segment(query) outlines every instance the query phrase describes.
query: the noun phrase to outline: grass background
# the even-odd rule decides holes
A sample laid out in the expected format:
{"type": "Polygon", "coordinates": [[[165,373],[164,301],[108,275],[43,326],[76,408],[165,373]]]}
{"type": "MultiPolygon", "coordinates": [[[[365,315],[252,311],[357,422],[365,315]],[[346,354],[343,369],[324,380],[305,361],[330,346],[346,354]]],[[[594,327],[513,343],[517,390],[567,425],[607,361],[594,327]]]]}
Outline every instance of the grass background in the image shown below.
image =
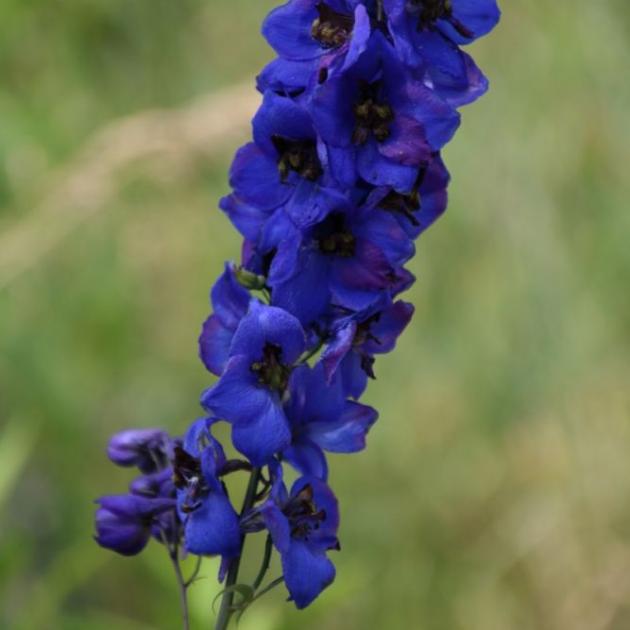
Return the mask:
{"type": "MultiPolygon", "coordinates": [[[[463,127],[445,155],[453,176],[450,211],[423,239],[411,268],[420,280],[409,295],[418,311],[397,352],[381,360],[367,399],[382,412],[363,455],[333,459],[331,479],[343,509],[337,582],[309,610],[297,614],[278,591],[257,603],[240,624],[243,630],[306,628],[456,630],[621,630],[630,629],[630,224],[628,175],[630,127],[630,10],[625,0],[554,2],[550,0],[503,0],[504,18],[496,32],[472,48],[493,83],[489,95],[465,111],[463,127]]],[[[211,382],[196,357],[196,333],[208,310],[207,291],[226,259],[237,257],[239,239],[215,204],[227,186],[226,170],[238,140],[206,155],[193,154],[174,170],[134,160],[115,175],[113,189],[99,209],[50,249],[42,245],[51,218],[45,213],[50,186],[82,166],[85,143],[121,117],[161,107],[181,111],[195,98],[252,78],[271,54],[259,34],[259,22],[274,3],[269,0],[5,0],[0,7],[0,247],[32,262],[0,289],[0,627],[15,630],[178,628],[179,612],[170,567],[157,544],[135,561],[101,551],[91,540],[94,496],[123,490],[129,475],[110,467],[103,452],[109,434],[124,427],[158,425],[179,433],[198,413],[198,393],[211,382]]],[[[192,594],[193,628],[210,627],[216,561],[207,561],[192,594]]]]}

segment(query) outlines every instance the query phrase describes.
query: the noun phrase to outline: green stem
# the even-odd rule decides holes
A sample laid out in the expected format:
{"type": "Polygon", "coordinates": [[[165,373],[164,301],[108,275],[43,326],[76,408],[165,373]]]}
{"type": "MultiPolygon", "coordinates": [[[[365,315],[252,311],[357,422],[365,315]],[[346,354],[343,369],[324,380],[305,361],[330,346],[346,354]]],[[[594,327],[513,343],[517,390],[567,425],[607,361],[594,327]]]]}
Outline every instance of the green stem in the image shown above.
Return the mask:
{"type": "Polygon", "coordinates": [[[270,583],[258,593],[254,597],[252,600],[252,603],[257,600],[276,587],[284,582],[284,576],[279,576],[281,577],[277,578],[270,583]]]}
{"type": "Polygon", "coordinates": [[[190,586],[196,579],[199,573],[203,559],[202,556],[198,556],[196,562],[195,567],[192,573],[189,577],[184,584],[186,588],[190,587],[190,586]]]}
{"type": "Polygon", "coordinates": [[[320,337],[315,347],[311,349],[304,352],[297,361],[297,365],[305,363],[318,353],[324,345],[324,338],[320,337]]]}
{"type": "MultiPolygon", "coordinates": [[[[219,613],[215,627],[215,630],[226,630],[233,612],[232,608],[234,596],[234,591],[230,587],[234,586],[237,582],[238,575],[245,538],[243,534],[239,555],[231,562],[228,572],[225,585],[226,589],[222,597],[219,613]]],[[[260,468],[254,468],[251,473],[249,482],[241,511],[241,517],[253,506],[257,492],[260,473],[260,468]]]]}
{"type": "Polygon", "coordinates": [[[187,596],[187,585],[183,577],[179,561],[177,546],[169,554],[172,563],[174,568],[177,580],[182,612],[183,626],[183,630],[189,630],[190,626],[187,596]]]}
{"type": "Polygon", "coordinates": [[[273,549],[273,545],[272,540],[270,535],[268,535],[266,540],[263,560],[258,575],[253,583],[253,587],[254,591],[257,591],[261,584],[266,574],[270,564],[273,549]]]}

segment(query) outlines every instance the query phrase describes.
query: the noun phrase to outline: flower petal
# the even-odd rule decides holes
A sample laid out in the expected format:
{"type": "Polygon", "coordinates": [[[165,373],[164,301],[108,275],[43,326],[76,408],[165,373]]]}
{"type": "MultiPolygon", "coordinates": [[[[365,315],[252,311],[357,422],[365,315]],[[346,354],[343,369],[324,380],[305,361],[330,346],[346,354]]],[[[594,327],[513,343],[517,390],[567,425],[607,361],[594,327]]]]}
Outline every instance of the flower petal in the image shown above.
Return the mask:
{"type": "Polygon", "coordinates": [[[238,516],[226,495],[218,492],[210,492],[203,500],[200,506],[188,515],[185,525],[185,547],[189,552],[199,555],[222,555],[226,557],[236,557],[240,549],[241,534],[238,516]]]}
{"type": "Polygon", "coordinates": [[[311,36],[311,26],[318,16],[316,4],[313,0],[292,0],[284,5],[278,7],[271,12],[263,23],[262,32],[269,43],[279,55],[288,59],[302,60],[320,56],[324,51],[316,40],[311,36]]]}
{"type": "Polygon", "coordinates": [[[357,452],[365,448],[367,433],[378,417],[378,413],[372,407],[358,403],[349,401],[344,404],[344,409],[338,419],[332,422],[320,422],[310,423],[306,429],[308,437],[323,449],[330,452],[343,453],[357,452]]]}
{"type": "Polygon", "coordinates": [[[224,373],[216,384],[203,392],[201,399],[201,403],[204,408],[216,416],[233,424],[247,423],[252,421],[267,408],[271,394],[267,389],[259,387],[254,374],[251,370],[251,359],[246,356],[239,355],[233,357],[228,361],[224,373]]]}
{"type": "Polygon", "coordinates": [[[325,455],[319,446],[305,437],[294,443],[282,453],[283,459],[293,466],[299,473],[319,478],[326,481],[328,474],[328,467],[325,455]]]}
{"type": "Polygon", "coordinates": [[[264,305],[256,300],[251,300],[249,312],[241,322],[234,336],[230,351],[231,355],[244,355],[255,361],[260,359],[264,348],[266,344],[272,344],[282,348],[281,360],[286,365],[290,365],[296,361],[305,349],[306,341],[304,331],[298,319],[282,308],[264,305]]]}
{"type": "Polygon", "coordinates": [[[292,191],[291,187],[281,182],[277,164],[272,157],[268,156],[255,143],[249,143],[238,150],[234,159],[230,173],[230,183],[236,195],[241,202],[250,205],[263,211],[269,211],[282,205],[289,197],[292,191]]]}
{"type": "Polygon", "coordinates": [[[387,353],[393,350],[395,346],[397,338],[406,327],[411,319],[415,310],[412,304],[403,301],[399,301],[388,308],[382,311],[378,320],[370,326],[370,330],[371,336],[367,339],[363,345],[363,350],[369,354],[380,354],[387,353]]]}
{"type": "Polygon", "coordinates": [[[236,449],[247,457],[253,465],[258,467],[267,464],[273,455],[288,447],[291,441],[291,434],[286,417],[282,409],[279,399],[275,395],[268,398],[266,406],[259,413],[246,424],[241,423],[233,424],[232,433],[232,440],[236,449]]]}
{"type": "Polygon", "coordinates": [[[285,581],[289,593],[297,608],[302,609],[309,605],[325,588],[333,582],[336,573],[334,565],[327,557],[324,551],[313,550],[305,543],[301,541],[293,541],[288,551],[282,555],[282,564],[285,581]]]}
{"type": "Polygon", "coordinates": [[[335,374],[341,362],[351,349],[357,329],[357,325],[355,321],[350,321],[344,326],[340,328],[336,331],[332,342],[328,344],[322,355],[321,361],[324,367],[327,380],[329,383],[335,374]]]}
{"type": "Polygon", "coordinates": [[[206,368],[212,373],[218,376],[222,374],[229,358],[229,350],[235,332],[224,326],[216,315],[212,315],[204,322],[198,342],[199,344],[199,355],[206,368]]]}

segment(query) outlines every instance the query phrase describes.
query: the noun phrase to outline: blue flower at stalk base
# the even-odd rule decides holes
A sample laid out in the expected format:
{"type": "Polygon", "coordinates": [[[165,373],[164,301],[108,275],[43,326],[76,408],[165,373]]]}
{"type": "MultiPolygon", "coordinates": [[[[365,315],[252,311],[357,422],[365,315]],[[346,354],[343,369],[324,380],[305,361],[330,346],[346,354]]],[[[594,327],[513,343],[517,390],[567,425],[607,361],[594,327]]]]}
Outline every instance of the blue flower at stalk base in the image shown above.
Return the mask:
{"type": "Polygon", "coordinates": [[[174,482],[177,489],[177,505],[180,518],[184,524],[184,537],[186,550],[197,555],[220,555],[225,559],[235,558],[240,553],[241,536],[238,516],[229,499],[224,485],[219,477],[226,463],[225,455],[220,443],[210,434],[210,427],[214,421],[203,419],[193,424],[187,433],[183,446],[176,447],[174,463],[174,482]]]}
{"type": "Polygon", "coordinates": [[[166,498],[149,498],[129,494],[102,497],[96,501],[100,506],[95,515],[96,534],[95,539],[98,544],[122,555],[130,556],[140,553],[148,543],[154,531],[156,520],[165,513],[175,511],[175,500],[166,498]]]}
{"type": "Polygon", "coordinates": [[[337,533],[339,525],[339,513],[337,499],[325,483],[314,477],[302,477],[295,482],[289,495],[282,479],[281,467],[276,464],[271,467],[273,484],[269,499],[244,517],[242,524],[245,532],[259,531],[264,528],[268,530],[274,545],[280,554],[285,584],[292,600],[298,609],[305,608],[328,586],[334,581],[336,572],[333,564],[327,556],[327,551],[340,549],[337,533]]]}
{"type": "Polygon", "coordinates": [[[143,550],[152,536],[159,542],[171,545],[177,545],[181,537],[181,524],[176,514],[175,489],[172,482],[172,471],[170,460],[177,441],[160,429],[133,429],[114,434],[108,445],[108,456],[115,464],[125,467],[135,466],[144,474],[134,479],[130,485],[128,494],[102,497],[96,501],[100,505],[95,516],[96,534],[95,538],[99,545],[125,555],[134,555],[143,550]]]}

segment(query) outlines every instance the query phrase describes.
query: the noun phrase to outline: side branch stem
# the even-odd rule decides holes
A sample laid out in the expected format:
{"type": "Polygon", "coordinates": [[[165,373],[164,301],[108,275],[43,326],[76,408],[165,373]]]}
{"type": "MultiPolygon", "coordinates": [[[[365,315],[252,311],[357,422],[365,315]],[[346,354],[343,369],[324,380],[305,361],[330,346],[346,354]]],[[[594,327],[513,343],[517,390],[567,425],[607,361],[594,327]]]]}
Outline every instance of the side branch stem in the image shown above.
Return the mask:
{"type": "Polygon", "coordinates": [[[257,591],[261,584],[269,568],[270,563],[273,549],[273,545],[272,540],[270,535],[268,535],[266,541],[264,554],[261,566],[258,574],[253,584],[254,591],[257,591]]]}
{"type": "MultiPolygon", "coordinates": [[[[215,630],[225,630],[228,626],[231,617],[233,612],[232,605],[233,607],[234,592],[232,588],[237,582],[240,565],[240,561],[243,549],[245,538],[243,534],[239,555],[231,563],[228,572],[225,585],[225,591],[222,597],[221,604],[215,627],[215,630]]],[[[254,468],[251,473],[241,512],[241,518],[253,505],[256,497],[260,475],[260,468],[254,468]]]]}
{"type": "Polygon", "coordinates": [[[177,547],[176,547],[168,553],[173,565],[177,580],[182,613],[183,626],[183,630],[189,630],[190,627],[187,594],[188,583],[184,581],[184,578],[181,569],[177,547]]]}

